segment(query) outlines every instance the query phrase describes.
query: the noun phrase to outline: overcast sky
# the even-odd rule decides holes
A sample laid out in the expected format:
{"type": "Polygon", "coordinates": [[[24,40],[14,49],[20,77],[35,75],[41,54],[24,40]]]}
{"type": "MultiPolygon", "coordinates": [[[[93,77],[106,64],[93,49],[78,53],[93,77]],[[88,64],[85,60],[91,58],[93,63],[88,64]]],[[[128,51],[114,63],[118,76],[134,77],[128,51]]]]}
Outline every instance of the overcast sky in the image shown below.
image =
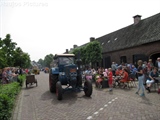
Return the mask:
{"type": "Polygon", "coordinates": [[[44,59],[45,55],[50,54],[63,53],[67,49],[73,48],[74,43],[79,46],[88,42],[90,37],[94,37],[97,38],[104,35],[112,32],[127,26],[133,24],[133,16],[138,14],[142,15],[142,19],[144,19],[160,12],[160,0],[0,0],[0,36],[2,39],[5,38],[6,34],[11,34],[12,41],[18,44],[17,46],[21,47],[23,51],[28,53],[32,60],[38,61],[40,58],[44,59]]]}

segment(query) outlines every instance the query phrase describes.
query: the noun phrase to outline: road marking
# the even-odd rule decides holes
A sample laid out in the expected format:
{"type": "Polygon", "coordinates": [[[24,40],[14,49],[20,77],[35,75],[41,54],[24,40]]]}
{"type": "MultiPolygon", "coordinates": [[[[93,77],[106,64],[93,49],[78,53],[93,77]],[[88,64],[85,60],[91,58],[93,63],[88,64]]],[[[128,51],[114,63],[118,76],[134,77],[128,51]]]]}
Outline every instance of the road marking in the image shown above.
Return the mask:
{"type": "Polygon", "coordinates": [[[97,112],[94,113],[95,115],[99,113],[97,112]]]}
{"type": "Polygon", "coordinates": [[[92,116],[90,116],[87,118],[88,120],[92,119],[92,116]]]}
{"type": "Polygon", "coordinates": [[[107,104],[103,106],[105,107],[109,106],[107,105],[107,104]]]}
{"type": "Polygon", "coordinates": [[[110,104],[113,102],[110,102],[112,101],[108,102],[110,104]]]}
{"type": "MultiPolygon", "coordinates": [[[[104,107],[100,108],[99,111],[105,110],[103,109],[109,105],[107,104],[109,104],[113,103],[116,99],[119,99],[117,97],[115,98],[108,102],[109,103],[104,105],[104,107]]],[[[94,112],[92,116],[88,116],[87,119],[87,120],[94,119],[92,118],[100,113],[97,111],[95,112],[94,112]]]]}

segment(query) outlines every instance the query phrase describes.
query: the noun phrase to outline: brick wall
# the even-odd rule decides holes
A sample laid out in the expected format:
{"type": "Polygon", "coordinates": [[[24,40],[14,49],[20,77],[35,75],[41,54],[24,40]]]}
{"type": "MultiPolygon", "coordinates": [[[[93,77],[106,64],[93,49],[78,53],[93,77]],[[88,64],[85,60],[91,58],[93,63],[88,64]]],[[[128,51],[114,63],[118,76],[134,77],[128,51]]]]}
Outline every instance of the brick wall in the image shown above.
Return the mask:
{"type": "MultiPolygon", "coordinates": [[[[157,53],[160,53],[160,41],[157,42],[151,43],[150,43],[142,45],[135,47],[122,50],[111,52],[107,53],[103,53],[103,58],[107,57],[105,56],[110,56],[111,60],[111,62],[113,61],[119,64],[120,64],[120,57],[122,56],[126,56],[127,60],[127,63],[133,63],[133,55],[138,54],[143,54],[147,56],[149,59],[150,55],[157,53]]],[[[104,63],[103,64],[104,66],[104,63]]]]}

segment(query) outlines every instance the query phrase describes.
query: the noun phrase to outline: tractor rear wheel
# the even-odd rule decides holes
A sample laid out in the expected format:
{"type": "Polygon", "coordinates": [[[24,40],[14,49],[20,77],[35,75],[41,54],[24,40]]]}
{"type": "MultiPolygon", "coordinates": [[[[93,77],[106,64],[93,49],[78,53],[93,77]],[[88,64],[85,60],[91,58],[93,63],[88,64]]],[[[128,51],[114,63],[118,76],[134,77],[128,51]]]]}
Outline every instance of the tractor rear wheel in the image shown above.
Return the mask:
{"type": "Polygon", "coordinates": [[[62,100],[62,93],[63,91],[61,83],[58,81],[56,84],[56,95],[58,100],[62,100]]]}
{"type": "Polygon", "coordinates": [[[91,80],[86,80],[84,84],[84,92],[87,97],[90,97],[92,93],[92,88],[93,90],[91,80]]]}
{"type": "Polygon", "coordinates": [[[55,93],[56,91],[56,84],[58,80],[58,75],[56,75],[50,74],[50,79],[49,77],[50,81],[49,79],[50,88],[50,92],[54,93],[53,92],[55,93]]]}

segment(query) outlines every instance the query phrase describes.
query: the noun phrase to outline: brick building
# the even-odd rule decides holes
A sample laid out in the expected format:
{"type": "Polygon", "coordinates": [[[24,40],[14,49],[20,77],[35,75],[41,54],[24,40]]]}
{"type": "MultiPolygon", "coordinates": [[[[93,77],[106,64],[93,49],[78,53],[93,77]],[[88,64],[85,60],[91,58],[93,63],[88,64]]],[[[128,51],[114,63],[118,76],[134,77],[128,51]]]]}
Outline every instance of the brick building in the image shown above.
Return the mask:
{"type": "Polygon", "coordinates": [[[98,38],[97,39],[101,44],[103,47],[103,58],[102,62],[100,66],[109,67],[111,63],[111,61],[115,61],[117,63],[123,63],[121,62],[128,63],[135,63],[138,61],[137,60],[141,59],[144,61],[148,61],[149,58],[152,58],[154,63],[158,56],[159,58],[160,56],[160,13],[150,17],[143,20],[141,20],[141,16],[139,15],[133,16],[134,22],[133,24],[121,29],[111,33],[98,38]]]}
{"type": "MultiPolygon", "coordinates": [[[[95,39],[96,40],[98,40],[102,46],[103,49],[102,54],[103,58],[101,62],[96,64],[98,65],[96,66],[101,66],[106,68],[110,67],[112,61],[113,61],[119,64],[123,62],[126,63],[135,63],[140,59],[147,62],[150,57],[153,61],[154,63],[158,56],[159,58],[160,56],[160,13],[159,13],[155,15],[145,19],[141,20],[141,16],[139,15],[137,15],[133,17],[134,23],[128,26],[123,28],[116,31],[103,36],[95,39]]],[[[95,38],[91,38],[90,41],[93,41],[94,39],[95,38]]]]}

